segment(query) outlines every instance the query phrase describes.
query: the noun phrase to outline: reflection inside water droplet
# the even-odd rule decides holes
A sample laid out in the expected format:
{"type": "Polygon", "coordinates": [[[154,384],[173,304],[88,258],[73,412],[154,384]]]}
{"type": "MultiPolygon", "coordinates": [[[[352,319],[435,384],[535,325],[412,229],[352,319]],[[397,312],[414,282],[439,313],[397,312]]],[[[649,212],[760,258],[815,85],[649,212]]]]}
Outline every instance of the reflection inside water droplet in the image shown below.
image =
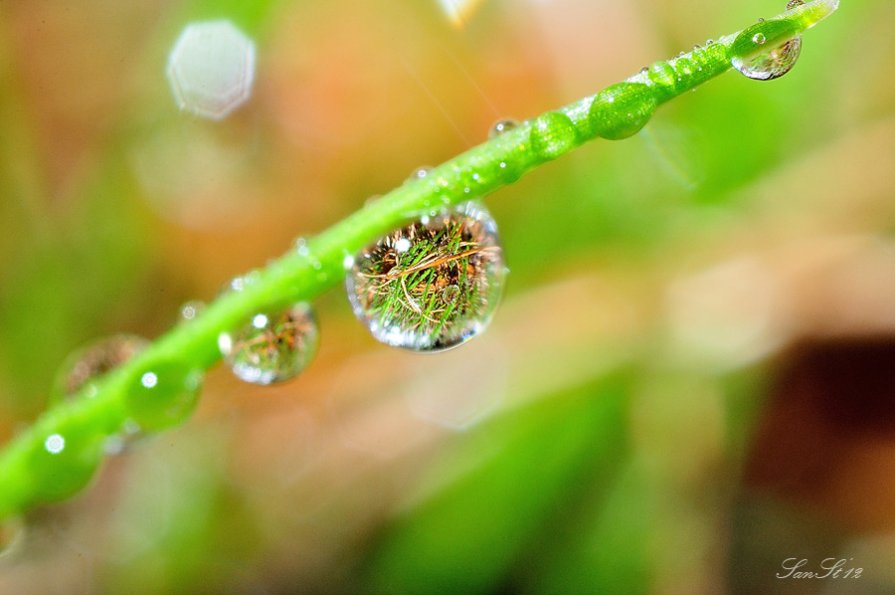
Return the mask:
{"type": "Polygon", "coordinates": [[[786,21],[774,20],[754,25],[740,33],[731,46],[732,65],[746,77],[756,80],[773,80],[786,74],[793,68],[801,52],[801,38],[795,34],[794,26],[786,21]]]}
{"type": "Polygon", "coordinates": [[[222,355],[234,374],[243,381],[255,384],[266,385],[291,379],[305,369],[316,353],[319,340],[316,318],[309,304],[300,303],[280,312],[259,313],[253,316],[248,324],[232,332],[222,333],[219,337],[218,344],[222,355]]]}
{"type": "Polygon", "coordinates": [[[481,203],[472,201],[457,207],[429,213],[427,217],[390,234],[360,253],[346,279],[347,291],[356,315],[365,324],[376,339],[389,345],[419,351],[439,351],[458,345],[484,330],[490,321],[502,293],[506,270],[494,220],[481,203]]]}
{"type": "Polygon", "coordinates": [[[55,378],[51,395],[52,402],[69,399],[84,389],[90,394],[89,388],[97,379],[126,362],[142,351],[149,345],[148,341],[136,335],[120,334],[97,341],[72,353],[61,366],[55,378]]]}

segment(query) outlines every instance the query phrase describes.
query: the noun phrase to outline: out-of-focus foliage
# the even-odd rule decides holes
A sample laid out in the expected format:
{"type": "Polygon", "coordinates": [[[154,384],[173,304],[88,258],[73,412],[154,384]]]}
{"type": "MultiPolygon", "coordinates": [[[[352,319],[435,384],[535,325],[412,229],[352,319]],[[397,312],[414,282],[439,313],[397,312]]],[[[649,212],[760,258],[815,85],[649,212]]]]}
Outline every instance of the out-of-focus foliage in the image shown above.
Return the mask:
{"type": "MultiPolygon", "coordinates": [[[[504,301],[487,333],[455,351],[425,358],[381,347],[356,323],[342,291],[320,299],[321,346],[318,360],[293,383],[263,389],[240,384],[221,369],[209,375],[198,414],[185,427],[136,444],[108,462],[94,486],[74,502],[32,514],[20,545],[0,559],[0,593],[319,592],[770,592],[784,558],[850,557],[865,573],[850,589],[892,589],[894,434],[889,360],[856,350],[863,367],[836,367],[855,393],[831,392],[822,400],[804,354],[873,337],[893,346],[895,145],[894,6],[885,0],[844,3],[836,16],[805,36],[800,63],[781,80],[761,84],[731,73],[663,107],[641,134],[620,143],[597,142],[535,172],[489,199],[511,270],[504,301]],[[786,453],[786,474],[775,470],[773,453],[786,453]]],[[[43,409],[57,367],[74,348],[106,335],[125,331],[152,338],[175,322],[179,303],[214,296],[226,280],[290,248],[293,238],[320,230],[405,178],[416,167],[441,161],[484,139],[491,124],[502,117],[526,118],[620,80],[651,62],[783,9],[777,3],[485,1],[459,19],[443,13],[439,2],[204,2],[0,2],[0,438],[7,439],[43,409]],[[254,93],[248,103],[222,122],[206,122],[178,112],[165,78],[167,51],[189,21],[227,17],[254,39],[258,54],[254,93]]]]}

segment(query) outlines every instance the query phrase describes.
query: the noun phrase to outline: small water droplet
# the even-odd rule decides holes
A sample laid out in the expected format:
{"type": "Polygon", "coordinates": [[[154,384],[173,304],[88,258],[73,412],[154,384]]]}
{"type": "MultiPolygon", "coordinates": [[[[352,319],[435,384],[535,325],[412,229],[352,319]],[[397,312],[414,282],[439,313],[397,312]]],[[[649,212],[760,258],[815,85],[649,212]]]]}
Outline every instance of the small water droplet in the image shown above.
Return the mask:
{"type": "Polygon", "coordinates": [[[136,371],[129,382],[125,400],[128,416],[144,431],[155,431],[179,425],[187,419],[197,404],[203,378],[202,371],[179,361],[169,360],[153,363],[146,368],[136,371]]]}
{"type": "Polygon", "coordinates": [[[351,269],[354,264],[354,256],[350,255],[351,254],[346,254],[343,259],[343,267],[346,271],[351,269]]]}
{"type": "Polygon", "coordinates": [[[783,76],[793,68],[800,54],[801,48],[801,39],[795,32],[794,25],[786,21],[772,20],[746,29],[739,34],[731,46],[732,65],[746,77],[756,80],[772,80],[783,76]]]}
{"type": "Polygon", "coordinates": [[[706,46],[710,46],[714,44],[714,40],[712,39],[708,39],[706,42],[706,46]]]}
{"type": "Polygon", "coordinates": [[[505,133],[518,127],[520,123],[514,119],[503,119],[496,122],[489,131],[488,138],[493,139],[505,133]]]}
{"type": "Polygon", "coordinates": [[[653,64],[649,67],[648,75],[649,81],[658,93],[666,97],[673,95],[677,87],[677,75],[673,67],[665,61],[660,61],[653,64]]]}
{"type": "Polygon", "coordinates": [[[791,10],[795,8],[804,4],[804,0],[791,0],[787,3],[786,8],[787,10],[791,10]]]}
{"type": "Polygon", "coordinates": [[[505,266],[494,220],[481,203],[471,201],[459,206],[430,214],[427,221],[419,220],[390,234],[360,253],[351,272],[346,277],[347,292],[355,313],[377,340],[389,345],[417,351],[440,351],[460,344],[480,333],[487,327],[501,297],[505,278],[505,266]],[[403,239],[409,243],[407,251],[399,252],[396,248],[403,239]]]}
{"type": "Polygon", "coordinates": [[[310,304],[299,303],[282,311],[256,314],[250,323],[233,332],[223,333],[219,336],[218,344],[222,355],[234,374],[243,381],[260,385],[267,385],[291,379],[305,369],[316,353],[319,340],[319,334],[315,316],[310,304]]]}
{"type": "Polygon", "coordinates": [[[615,140],[629,137],[641,130],[650,119],[656,108],[656,100],[647,85],[639,83],[630,83],[625,82],[612,85],[598,93],[594,98],[589,114],[590,124],[598,135],[606,139],[615,140]]]}
{"type": "Polygon", "coordinates": [[[578,133],[572,121],[566,114],[559,112],[548,112],[536,118],[531,127],[530,140],[533,149],[537,155],[544,159],[554,159],[567,152],[579,144],[578,133]]]}
{"type": "Polygon", "coordinates": [[[760,24],[765,22],[765,19],[760,17],[758,19],[758,23],[760,24]]]}
{"type": "Polygon", "coordinates": [[[639,74],[647,74],[649,70],[649,68],[647,67],[642,67],[639,72],[641,73],[639,74]]]}
{"type": "Polygon", "coordinates": [[[433,170],[432,166],[421,166],[412,172],[412,173],[408,179],[408,181],[412,181],[424,179],[428,177],[433,170]]]}
{"type": "Polygon", "coordinates": [[[187,322],[194,320],[206,309],[206,305],[204,302],[197,300],[190,300],[181,306],[180,311],[180,317],[182,321],[187,322]]]}
{"type": "Polygon", "coordinates": [[[310,248],[307,239],[303,237],[298,237],[294,242],[294,248],[297,253],[301,256],[308,256],[310,253],[310,248]]]}
{"type": "Polygon", "coordinates": [[[150,343],[141,337],[127,334],[119,334],[95,342],[73,352],[63,363],[56,375],[51,393],[51,402],[57,402],[71,398],[83,390],[90,397],[92,384],[102,376],[128,361],[147,347],[150,343]]]}
{"type": "Polygon", "coordinates": [[[224,286],[219,295],[224,295],[231,292],[242,292],[252,285],[258,282],[260,278],[260,271],[254,270],[243,275],[235,277],[228,283],[224,286]]]}
{"type": "Polygon", "coordinates": [[[682,58],[676,61],[675,66],[678,76],[678,80],[682,80],[692,75],[693,71],[693,61],[689,58],[682,58]]]}

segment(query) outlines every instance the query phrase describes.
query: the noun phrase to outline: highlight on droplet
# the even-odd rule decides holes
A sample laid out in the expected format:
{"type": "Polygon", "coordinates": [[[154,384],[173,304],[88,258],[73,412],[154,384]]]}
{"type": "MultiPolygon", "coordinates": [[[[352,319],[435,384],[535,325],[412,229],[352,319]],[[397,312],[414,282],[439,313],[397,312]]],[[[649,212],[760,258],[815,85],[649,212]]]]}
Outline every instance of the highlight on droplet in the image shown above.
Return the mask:
{"type": "Polygon", "coordinates": [[[222,120],[251,97],[255,65],[255,47],[253,41],[226,19],[192,23],[186,26],[172,48],[168,58],[167,75],[172,92],[180,109],[201,117],[216,120],[222,120]]]}

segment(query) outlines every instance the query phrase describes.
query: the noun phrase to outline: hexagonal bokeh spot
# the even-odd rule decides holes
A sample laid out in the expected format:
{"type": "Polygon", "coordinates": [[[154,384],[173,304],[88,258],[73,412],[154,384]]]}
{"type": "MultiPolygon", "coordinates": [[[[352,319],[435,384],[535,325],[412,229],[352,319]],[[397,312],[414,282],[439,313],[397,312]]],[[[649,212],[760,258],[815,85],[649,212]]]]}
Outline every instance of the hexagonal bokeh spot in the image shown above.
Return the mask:
{"type": "Polygon", "coordinates": [[[201,117],[217,120],[221,120],[249,99],[253,85],[255,62],[255,49],[253,41],[228,21],[223,20],[192,23],[186,26],[171,50],[168,62],[167,74],[173,94],[180,108],[201,117]]]}

